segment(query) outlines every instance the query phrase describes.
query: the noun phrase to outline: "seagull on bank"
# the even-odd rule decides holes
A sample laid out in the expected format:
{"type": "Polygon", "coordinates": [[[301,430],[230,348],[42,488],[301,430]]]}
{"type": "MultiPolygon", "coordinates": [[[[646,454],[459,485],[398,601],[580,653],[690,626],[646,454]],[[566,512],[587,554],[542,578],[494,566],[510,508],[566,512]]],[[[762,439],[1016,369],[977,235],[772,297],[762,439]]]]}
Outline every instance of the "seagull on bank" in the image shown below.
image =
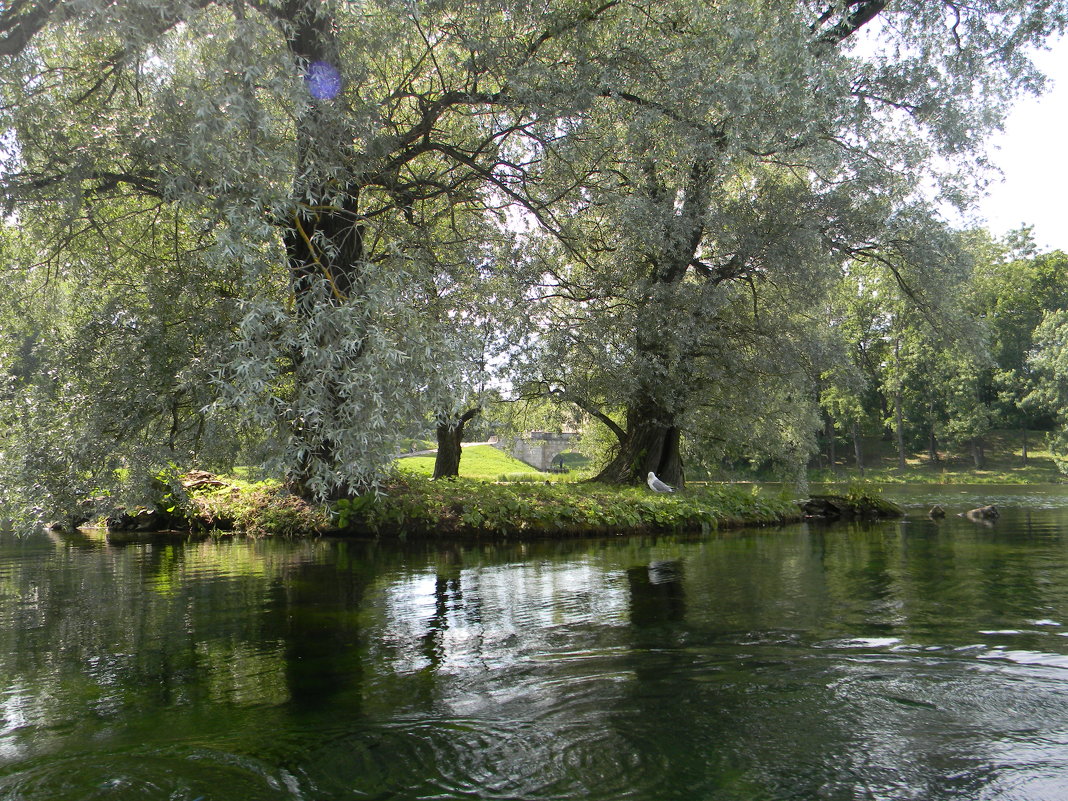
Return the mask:
{"type": "Polygon", "coordinates": [[[654,492],[663,493],[671,493],[675,492],[675,488],[662,481],[652,471],[648,473],[647,480],[647,484],[654,492]]]}

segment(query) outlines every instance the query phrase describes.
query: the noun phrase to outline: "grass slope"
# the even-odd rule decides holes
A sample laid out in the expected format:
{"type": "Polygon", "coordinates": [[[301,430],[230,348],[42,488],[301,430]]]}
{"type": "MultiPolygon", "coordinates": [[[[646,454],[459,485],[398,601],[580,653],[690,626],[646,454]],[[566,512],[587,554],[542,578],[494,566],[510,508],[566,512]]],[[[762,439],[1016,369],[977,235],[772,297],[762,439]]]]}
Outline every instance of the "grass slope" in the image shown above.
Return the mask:
{"type": "MultiPolygon", "coordinates": [[[[476,478],[486,480],[498,480],[518,474],[541,475],[539,470],[510,456],[492,445],[463,446],[460,464],[460,478],[476,478]]],[[[435,456],[414,456],[397,459],[396,466],[403,472],[430,477],[433,473],[435,456]]]]}
{"type": "MultiPolygon", "coordinates": [[[[167,520],[173,530],[206,535],[233,532],[256,536],[312,536],[325,533],[393,537],[526,538],[706,531],[726,526],[775,524],[799,518],[799,509],[787,494],[772,496],[750,486],[726,485],[695,486],[677,494],[657,494],[644,487],[616,487],[587,482],[523,482],[501,483],[474,477],[435,481],[414,472],[397,472],[381,493],[336,501],[331,507],[310,504],[288,493],[278,482],[251,483],[232,478],[215,476],[184,493],[184,501],[167,520]]],[[[126,535],[128,542],[142,537],[151,540],[157,533],[134,527],[126,535]]],[[[500,465],[493,458],[487,464],[500,465]]]]}

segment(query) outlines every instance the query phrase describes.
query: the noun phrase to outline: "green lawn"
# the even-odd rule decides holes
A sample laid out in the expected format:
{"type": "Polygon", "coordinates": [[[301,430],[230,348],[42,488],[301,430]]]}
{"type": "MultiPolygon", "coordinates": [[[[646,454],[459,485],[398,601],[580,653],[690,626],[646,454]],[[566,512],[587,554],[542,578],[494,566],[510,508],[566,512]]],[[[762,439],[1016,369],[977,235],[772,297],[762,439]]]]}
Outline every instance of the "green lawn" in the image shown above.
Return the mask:
{"type": "MultiPolygon", "coordinates": [[[[495,481],[505,478],[518,477],[521,481],[524,476],[534,477],[544,475],[533,467],[508,455],[491,445],[479,445],[471,447],[463,447],[460,465],[460,476],[495,481]]],[[[419,475],[432,475],[435,457],[431,455],[400,458],[396,463],[400,470],[419,475]]]]}
{"type": "MultiPolygon", "coordinates": [[[[896,451],[891,441],[871,439],[864,442],[865,459],[867,463],[863,478],[870,481],[892,483],[1003,483],[1018,484],[1063,482],[1065,477],[1058,469],[1046,444],[1046,435],[1042,432],[992,431],[984,439],[986,446],[986,461],[983,468],[977,468],[966,448],[941,449],[939,461],[933,463],[925,452],[907,454],[905,472],[898,469],[896,451]],[[1023,459],[1023,446],[1026,435],[1028,458],[1023,459]]],[[[862,478],[853,463],[851,449],[840,446],[834,471],[826,468],[809,470],[809,479],[815,481],[836,481],[862,478]]]]}

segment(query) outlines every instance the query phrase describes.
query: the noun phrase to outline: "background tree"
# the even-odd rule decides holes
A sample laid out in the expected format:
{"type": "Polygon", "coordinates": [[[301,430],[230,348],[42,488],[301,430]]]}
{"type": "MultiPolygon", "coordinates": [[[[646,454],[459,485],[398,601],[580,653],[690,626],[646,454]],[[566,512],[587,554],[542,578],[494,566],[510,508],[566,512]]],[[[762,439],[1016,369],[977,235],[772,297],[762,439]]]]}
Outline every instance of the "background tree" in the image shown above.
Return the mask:
{"type": "Polygon", "coordinates": [[[985,329],[972,312],[973,256],[963,236],[929,225],[906,240],[917,243],[912,252],[898,253],[891,249],[865,252],[847,264],[842,279],[834,289],[829,317],[853,368],[830,372],[829,401],[858,399],[871,429],[894,441],[899,470],[904,468],[907,453],[915,449],[926,449],[930,462],[938,461],[940,441],[970,444],[978,455],[981,439],[992,424],[990,409],[979,400],[990,365],[984,339],[985,329]],[[848,379],[859,378],[862,389],[848,379]],[[843,376],[847,384],[838,389],[843,376]]]}
{"type": "Polygon", "coordinates": [[[437,351],[452,361],[454,368],[442,372],[449,382],[437,388],[439,394],[434,421],[437,450],[433,475],[436,479],[458,476],[463,442],[468,425],[483,412],[486,405],[499,397],[505,355],[523,335],[525,286],[514,269],[511,237],[501,235],[498,241],[443,268],[428,291],[428,298],[446,341],[437,351]]]}
{"type": "Polygon", "coordinates": [[[1036,378],[1030,358],[1035,348],[1035,331],[1047,313],[1068,308],[1068,256],[1059,251],[1037,255],[1026,229],[1005,242],[986,239],[976,245],[982,256],[977,265],[973,305],[974,313],[983,320],[989,333],[991,354],[995,368],[986,377],[985,393],[995,398],[993,412],[1000,427],[1023,430],[1023,459],[1027,458],[1027,429],[1049,430],[1055,424],[1047,409],[1030,405],[1026,400],[1035,387],[1036,378]]]}
{"type": "Polygon", "coordinates": [[[1047,312],[1034,332],[1035,349],[1029,361],[1035,372],[1034,388],[1027,397],[1027,402],[1037,408],[1056,417],[1057,427],[1050,435],[1050,444],[1053,455],[1062,472],[1068,473],[1068,310],[1047,312]]]}

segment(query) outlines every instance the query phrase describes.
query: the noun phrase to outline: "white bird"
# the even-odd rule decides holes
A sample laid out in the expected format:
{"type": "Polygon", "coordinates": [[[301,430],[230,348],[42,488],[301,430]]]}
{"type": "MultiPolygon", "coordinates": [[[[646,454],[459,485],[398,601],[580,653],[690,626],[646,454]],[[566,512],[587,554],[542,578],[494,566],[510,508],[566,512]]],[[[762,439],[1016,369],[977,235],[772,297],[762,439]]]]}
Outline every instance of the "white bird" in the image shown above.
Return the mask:
{"type": "Polygon", "coordinates": [[[662,481],[656,476],[654,472],[649,472],[647,478],[647,484],[653,491],[661,493],[670,493],[675,492],[675,488],[662,481]]]}

